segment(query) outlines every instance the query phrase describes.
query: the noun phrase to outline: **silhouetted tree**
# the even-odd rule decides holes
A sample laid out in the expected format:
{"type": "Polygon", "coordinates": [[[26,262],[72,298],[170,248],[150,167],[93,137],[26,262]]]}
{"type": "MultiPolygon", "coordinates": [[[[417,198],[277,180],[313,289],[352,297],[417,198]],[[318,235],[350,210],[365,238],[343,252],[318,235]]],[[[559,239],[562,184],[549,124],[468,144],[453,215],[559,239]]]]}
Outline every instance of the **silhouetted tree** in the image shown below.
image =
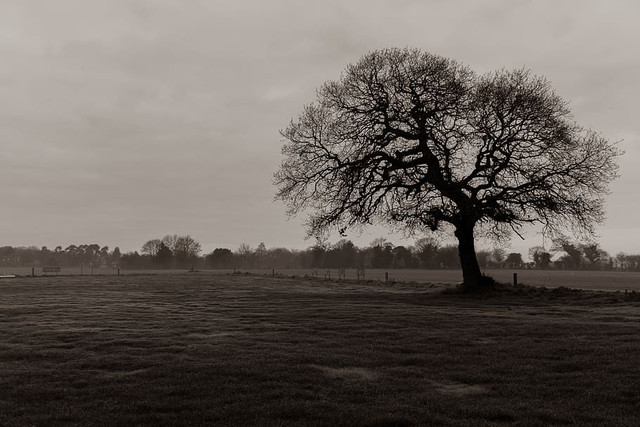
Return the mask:
{"type": "Polygon", "coordinates": [[[570,241],[566,236],[561,236],[554,240],[554,251],[564,251],[566,254],[557,261],[563,265],[565,269],[580,269],[582,265],[582,252],[578,244],[570,241]]]}
{"type": "Polygon", "coordinates": [[[38,260],[41,265],[52,266],[53,266],[57,265],[57,261],[54,254],[46,247],[48,246],[42,246],[40,252],[39,256],[39,260],[38,260]]]}
{"type": "Polygon", "coordinates": [[[115,247],[111,254],[110,259],[110,263],[113,264],[118,264],[120,260],[121,256],[121,252],[119,248],[120,247],[115,247]]]}
{"type": "Polygon", "coordinates": [[[522,268],[524,263],[522,257],[523,256],[519,253],[509,253],[506,258],[504,263],[508,268],[517,269],[522,268]]]}
{"type": "Polygon", "coordinates": [[[487,250],[477,250],[476,253],[479,265],[482,269],[485,269],[490,267],[491,257],[491,252],[487,250]]]}
{"type": "Polygon", "coordinates": [[[167,246],[162,241],[158,250],[154,257],[155,260],[158,265],[163,268],[170,268],[172,265],[174,256],[172,250],[167,246]]]}
{"type": "Polygon", "coordinates": [[[505,250],[501,248],[495,248],[491,251],[491,255],[493,266],[499,268],[503,267],[503,264],[505,260],[507,255],[505,250]]]}
{"type": "Polygon", "coordinates": [[[294,251],[284,248],[272,248],[267,250],[265,257],[265,261],[266,265],[272,268],[280,269],[289,268],[293,268],[300,267],[298,260],[298,253],[294,251]]]}
{"type": "Polygon", "coordinates": [[[258,268],[265,268],[269,267],[264,263],[267,261],[266,256],[268,251],[264,242],[260,242],[256,248],[253,255],[254,257],[255,262],[255,266],[258,268]]]}
{"type": "Polygon", "coordinates": [[[206,259],[210,267],[215,268],[233,268],[233,253],[230,249],[224,248],[216,248],[211,254],[207,255],[206,259]]]}
{"type": "Polygon", "coordinates": [[[253,266],[253,255],[254,251],[251,246],[245,243],[242,243],[237,250],[236,253],[238,259],[241,267],[248,268],[253,266]]]}
{"type": "Polygon", "coordinates": [[[371,268],[391,268],[393,261],[393,255],[392,253],[393,245],[384,238],[377,238],[372,242],[370,246],[371,252],[371,268]]]}
{"type": "Polygon", "coordinates": [[[640,271],[640,255],[632,255],[621,252],[615,256],[615,265],[617,269],[624,271],[640,271]]]}
{"type": "Polygon", "coordinates": [[[529,258],[533,261],[535,268],[540,269],[546,269],[550,267],[551,261],[551,254],[544,249],[544,248],[540,246],[536,246],[529,249],[529,258]]]}
{"type": "Polygon", "coordinates": [[[415,268],[415,259],[412,254],[411,250],[404,246],[400,245],[393,248],[391,252],[393,256],[393,268],[415,268]]]}
{"type": "Polygon", "coordinates": [[[163,243],[161,239],[152,239],[148,241],[141,247],[141,253],[147,255],[154,257],[158,252],[160,248],[162,243],[163,243]]]}
{"type": "Polygon", "coordinates": [[[201,244],[198,242],[189,235],[185,235],[183,236],[176,236],[174,240],[172,237],[173,246],[170,247],[173,253],[175,261],[177,267],[184,267],[191,266],[193,267],[199,254],[201,251],[201,244]]]}
{"type": "Polygon", "coordinates": [[[15,249],[11,246],[2,246],[4,247],[0,247],[0,261],[4,265],[11,265],[14,261],[15,253],[15,249]]]}
{"type": "Polygon", "coordinates": [[[435,238],[429,237],[423,237],[425,238],[418,239],[415,243],[415,247],[416,255],[419,261],[421,267],[425,268],[434,269],[439,267],[437,259],[437,254],[439,247],[438,243],[435,238]]]}
{"type": "Polygon", "coordinates": [[[598,268],[598,264],[601,264],[609,259],[609,255],[605,250],[601,249],[598,243],[592,242],[594,243],[587,243],[580,245],[580,248],[584,257],[589,263],[589,268],[594,269],[598,268]]]}
{"type": "Polygon", "coordinates": [[[142,268],[142,256],[136,251],[134,252],[129,252],[121,255],[121,266],[126,269],[133,269],[142,268]]]}
{"type": "Polygon", "coordinates": [[[347,268],[356,266],[356,261],[357,249],[353,243],[350,240],[342,239],[332,245],[326,254],[327,266],[333,268],[347,268]]]}
{"type": "Polygon", "coordinates": [[[457,239],[465,286],[470,290],[489,282],[483,280],[476,256],[474,239],[477,233],[503,237],[525,224],[539,223],[549,235],[568,227],[576,232],[591,233],[594,225],[603,219],[603,196],[610,181],[616,177],[618,149],[595,132],[580,127],[573,120],[566,102],[554,93],[549,83],[526,70],[500,71],[480,76],[452,60],[410,49],[387,49],[366,54],[358,63],[348,66],[339,80],[325,83],[317,92],[317,101],[306,106],[301,115],[282,132],[284,161],[275,176],[278,198],[287,204],[290,215],[309,210],[308,232],[313,235],[335,228],[360,227],[374,222],[385,223],[408,232],[441,229],[444,223],[451,226],[457,239]]]}
{"type": "Polygon", "coordinates": [[[177,241],[179,237],[177,234],[166,234],[161,240],[161,242],[165,244],[165,246],[166,246],[172,250],[175,248],[177,241]]]}
{"type": "Polygon", "coordinates": [[[449,269],[453,269],[460,268],[460,259],[458,253],[458,247],[451,245],[447,245],[439,248],[436,254],[436,262],[439,268],[449,269]]]}

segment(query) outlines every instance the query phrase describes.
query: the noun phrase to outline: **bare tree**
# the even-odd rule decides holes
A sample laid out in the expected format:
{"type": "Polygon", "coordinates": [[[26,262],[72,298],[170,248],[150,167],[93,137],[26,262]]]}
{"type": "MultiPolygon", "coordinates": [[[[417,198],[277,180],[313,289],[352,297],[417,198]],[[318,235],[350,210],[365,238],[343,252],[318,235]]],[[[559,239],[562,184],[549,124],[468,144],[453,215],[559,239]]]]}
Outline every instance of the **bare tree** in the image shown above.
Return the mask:
{"type": "Polygon", "coordinates": [[[343,233],[347,227],[361,227],[374,222],[386,224],[409,233],[437,230],[448,224],[456,235],[465,288],[474,290],[488,283],[481,274],[475,251],[475,239],[478,234],[504,238],[527,223],[541,224],[545,232],[552,235],[565,228],[577,233],[592,234],[594,225],[603,219],[603,198],[609,182],[616,177],[618,149],[596,133],[575,124],[565,101],[556,95],[547,81],[525,70],[499,71],[480,76],[453,60],[410,49],[387,49],[366,54],[358,63],[349,65],[338,80],[325,83],[317,92],[317,100],[305,107],[298,118],[282,131],[284,160],[274,180],[278,190],[276,198],[286,202],[290,216],[311,210],[307,225],[310,236],[336,229],[343,233]]]}
{"type": "Polygon", "coordinates": [[[420,262],[421,267],[434,269],[438,267],[437,262],[437,253],[440,246],[438,242],[435,238],[431,237],[424,237],[419,239],[415,243],[415,250],[420,262]]]}
{"type": "Polygon", "coordinates": [[[194,257],[198,256],[201,251],[201,244],[194,239],[189,235],[185,235],[183,236],[178,236],[175,240],[172,250],[177,254],[181,254],[186,257],[194,257]]]}
{"type": "Polygon", "coordinates": [[[514,252],[508,254],[505,260],[505,263],[508,268],[517,269],[522,268],[524,262],[520,253],[516,253],[514,252]]]}
{"type": "Polygon", "coordinates": [[[176,249],[176,245],[179,238],[180,237],[176,234],[172,234],[174,235],[166,234],[161,240],[162,243],[173,251],[176,249]]]}
{"type": "Polygon", "coordinates": [[[493,248],[491,252],[491,256],[494,266],[498,268],[502,268],[506,258],[507,254],[505,249],[499,247],[497,248],[493,248]]]}
{"type": "Polygon", "coordinates": [[[585,259],[589,261],[589,269],[596,269],[599,263],[603,263],[609,258],[609,254],[601,248],[597,242],[591,242],[587,243],[580,244],[580,249],[583,254],[585,259]]]}
{"type": "Polygon", "coordinates": [[[553,241],[554,245],[552,249],[556,252],[563,252],[567,254],[560,259],[564,265],[564,268],[577,270],[581,268],[583,259],[582,252],[579,244],[571,241],[569,237],[562,235],[557,237],[553,241]]]}
{"type": "Polygon", "coordinates": [[[178,267],[184,267],[193,263],[195,259],[201,251],[201,244],[198,242],[189,235],[180,236],[176,234],[171,235],[167,235],[163,237],[162,242],[165,245],[172,251],[176,263],[178,267]]]}
{"type": "Polygon", "coordinates": [[[237,250],[236,254],[241,263],[241,267],[247,268],[252,266],[254,251],[250,245],[246,243],[242,243],[237,250]]]}
{"type": "Polygon", "coordinates": [[[164,242],[160,242],[160,246],[158,250],[154,256],[155,261],[163,268],[171,268],[174,258],[173,252],[164,242]]]}
{"type": "Polygon", "coordinates": [[[546,269],[550,267],[551,261],[551,255],[544,247],[540,246],[535,246],[530,248],[528,254],[529,254],[529,258],[533,261],[535,268],[540,269],[546,269]]]}
{"type": "Polygon", "coordinates": [[[152,239],[148,241],[141,247],[141,253],[144,254],[152,256],[156,256],[156,255],[160,249],[163,242],[159,239],[152,239]]]}

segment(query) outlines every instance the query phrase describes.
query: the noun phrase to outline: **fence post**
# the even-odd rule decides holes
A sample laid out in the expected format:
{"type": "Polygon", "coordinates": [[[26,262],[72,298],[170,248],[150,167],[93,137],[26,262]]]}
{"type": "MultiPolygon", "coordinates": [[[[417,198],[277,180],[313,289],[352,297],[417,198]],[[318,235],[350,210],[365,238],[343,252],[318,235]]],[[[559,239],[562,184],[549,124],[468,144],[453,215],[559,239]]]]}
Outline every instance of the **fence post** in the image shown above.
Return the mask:
{"type": "Polygon", "coordinates": [[[518,273],[513,273],[513,285],[516,286],[518,285],[517,274],[518,273]]]}
{"type": "Polygon", "coordinates": [[[388,278],[389,278],[388,272],[385,272],[385,282],[388,282],[388,278]]]}
{"type": "Polygon", "coordinates": [[[120,268],[118,268],[117,271],[117,275],[120,276],[120,268]]]}
{"type": "Polygon", "coordinates": [[[32,267],[32,277],[35,277],[35,269],[36,268],[32,267]]]}

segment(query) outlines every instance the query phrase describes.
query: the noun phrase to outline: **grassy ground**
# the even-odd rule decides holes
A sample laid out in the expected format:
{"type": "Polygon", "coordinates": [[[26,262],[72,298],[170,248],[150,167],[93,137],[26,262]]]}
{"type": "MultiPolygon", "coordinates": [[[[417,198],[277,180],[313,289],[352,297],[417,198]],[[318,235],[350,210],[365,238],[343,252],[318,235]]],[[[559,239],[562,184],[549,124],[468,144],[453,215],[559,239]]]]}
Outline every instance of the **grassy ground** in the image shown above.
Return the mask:
{"type": "MultiPolygon", "coordinates": [[[[640,291],[640,272],[594,271],[583,270],[579,271],[563,270],[520,270],[500,269],[498,270],[487,270],[483,272],[501,282],[513,283],[513,273],[517,273],[518,283],[556,288],[561,286],[584,289],[601,290],[617,290],[640,291]]],[[[426,283],[456,284],[462,281],[462,273],[460,269],[442,270],[408,269],[366,269],[365,274],[365,279],[384,280],[387,273],[390,280],[407,281],[426,283]]],[[[294,269],[275,271],[286,275],[309,276],[323,278],[337,278],[340,270],[334,269],[294,269]]],[[[357,271],[353,269],[346,269],[345,274],[347,279],[357,279],[357,271]]],[[[250,270],[250,272],[258,274],[271,274],[271,270],[250,270]]]]}
{"type": "Polygon", "coordinates": [[[564,289],[504,291],[491,295],[468,296],[444,291],[444,286],[345,282],[277,277],[203,275],[21,278],[0,280],[0,425],[367,425],[371,426],[430,425],[640,425],[640,296],[636,293],[599,293],[564,289]]]}
{"type": "MultiPolygon", "coordinates": [[[[601,271],[541,270],[522,270],[501,269],[497,270],[487,270],[483,272],[503,282],[512,283],[514,273],[518,274],[518,282],[536,286],[557,287],[563,286],[582,289],[605,290],[640,291],[640,272],[601,271]]],[[[365,269],[365,280],[383,280],[387,277],[392,281],[410,281],[424,283],[433,283],[456,284],[463,280],[460,269],[444,270],[404,269],[365,269]]],[[[275,269],[249,270],[241,269],[256,274],[270,274],[274,271],[283,275],[307,276],[321,278],[338,278],[340,273],[339,269],[275,269]]],[[[121,275],[159,274],[166,275],[185,274],[187,270],[120,270],[121,275]]],[[[15,274],[21,276],[29,276],[32,272],[31,267],[4,267],[0,269],[0,274],[15,274]]],[[[60,275],[68,276],[79,275],[91,276],[91,270],[87,268],[82,269],[63,267],[60,275]]],[[[117,276],[118,269],[96,268],[93,272],[93,276],[117,276]]],[[[203,274],[207,275],[220,274],[226,275],[234,271],[230,270],[204,270],[193,274],[203,274]]],[[[357,279],[357,269],[345,269],[345,275],[347,279],[357,279]]],[[[43,275],[41,268],[35,268],[34,272],[37,277],[43,275]]],[[[48,275],[56,277],[55,273],[48,275]]]]}

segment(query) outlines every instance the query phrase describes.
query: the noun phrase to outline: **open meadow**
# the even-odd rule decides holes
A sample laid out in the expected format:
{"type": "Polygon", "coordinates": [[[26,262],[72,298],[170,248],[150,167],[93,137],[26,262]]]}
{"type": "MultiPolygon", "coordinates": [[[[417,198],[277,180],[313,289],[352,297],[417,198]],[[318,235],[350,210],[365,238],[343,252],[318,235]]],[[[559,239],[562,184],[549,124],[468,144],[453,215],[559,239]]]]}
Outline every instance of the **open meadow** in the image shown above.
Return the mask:
{"type": "MultiPolygon", "coordinates": [[[[513,273],[517,273],[518,283],[552,288],[563,287],[597,290],[624,291],[640,291],[640,272],[573,270],[538,270],[495,269],[482,271],[486,274],[503,283],[513,283],[513,273]]],[[[456,284],[462,281],[462,274],[460,269],[437,270],[421,269],[365,269],[364,280],[384,281],[388,276],[389,281],[396,281],[421,283],[456,284]]],[[[236,271],[264,275],[270,275],[274,273],[278,275],[304,277],[336,279],[340,277],[341,271],[337,269],[316,268],[304,269],[240,269],[206,270],[192,272],[188,274],[227,275],[236,271]]],[[[166,275],[187,274],[187,270],[131,270],[108,268],[97,268],[92,271],[90,268],[70,267],[62,267],[59,276],[114,276],[149,275],[166,275]]],[[[29,276],[34,272],[36,276],[45,275],[57,277],[56,273],[45,274],[39,266],[34,269],[30,267],[0,267],[0,274],[15,274],[21,276],[29,276]]],[[[344,278],[352,280],[358,280],[358,270],[352,268],[344,269],[344,278]]]]}
{"type": "Polygon", "coordinates": [[[640,294],[636,292],[603,292],[556,289],[507,288],[492,294],[463,295],[437,280],[432,284],[402,283],[238,274],[182,274],[157,275],[22,277],[0,280],[0,425],[318,425],[406,426],[411,425],[640,425],[640,294]]]}

